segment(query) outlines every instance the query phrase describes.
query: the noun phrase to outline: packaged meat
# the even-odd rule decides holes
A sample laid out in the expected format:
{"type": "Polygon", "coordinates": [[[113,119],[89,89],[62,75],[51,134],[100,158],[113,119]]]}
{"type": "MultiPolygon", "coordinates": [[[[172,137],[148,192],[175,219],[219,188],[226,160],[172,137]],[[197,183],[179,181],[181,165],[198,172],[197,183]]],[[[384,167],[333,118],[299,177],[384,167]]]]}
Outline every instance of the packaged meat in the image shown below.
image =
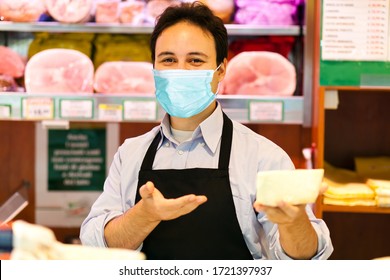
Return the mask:
{"type": "Polygon", "coordinates": [[[271,25],[294,25],[294,20],[295,14],[297,10],[296,7],[300,4],[301,0],[260,0],[256,1],[250,0],[236,0],[237,9],[234,19],[236,23],[243,24],[271,25]]]}
{"type": "Polygon", "coordinates": [[[127,62],[120,61],[116,62],[106,62],[99,66],[95,73],[94,84],[95,91],[99,93],[116,93],[151,94],[155,93],[154,80],[152,72],[153,67],[152,63],[144,62],[127,62]]]}
{"type": "Polygon", "coordinates": [[[8,75],[1,75],[0,73],[0,92],[12,92],[16,91],[18,86],[17,85],[13,77],[12,77],[8,75]]]}
{"type": "Polygon", "coordinates": [[[146,11],[146,22],[154,24],[156,19],[164,10],[170,6],[176,5],[180,5],[180,1],[178,0],[151,0],[147,2],[146,11]]]}
{"type": "Polygon", "coordinates": [[[98,23],[115,23],[119,22],[119,6],[120,0],[99,0],[96,2],[96,6],[95,21],[98,23]]]}
{"type": "Polygon", "coordinates": [[[145,16],[144,12],[145,10],[146,4],[144,1],[140,0],[134,0],[132,1],[125,1],[120,3],[120,14],[119,18],[121,23],[138,24],[142,24],[144,21],[145,16]]]}
{"type": "Polygon", "coordinates": [[[296,87],[296,71],[294,65],[287,59],[281,55],[273,52],[259,51],[253,52],[242,52],[231,59],[228,63],[225,77],[221,83],[220,88],[221,94],[259,95],[263,95],[286,96],[293,95],[296,87]]]}
{"type": "Polygon", "coordinates": [[[89,57],[79,51],[67,49],[50,49],[39,52],[32,57],[31,58],[26,65],[25,76],[26,93],[93,93],[93,85],[94,67],[92,62],[89,57]]]}
{"type": "Polygon", "coordinates": [[[0,46],[0,74],[4,74],[16,78],[22,77],[24,73],[25,68],[25,64],[22,59],[21,56],[11,49],[11,48],[3,46],[0,46]]]}
{"type": "Polygon", "coordinates": [[[85,22],[89,20],[91,16],[91,13],[93,5],[93,0],[45,0],[45,2],[48,12],[53,18],[59,22],[68,23],[74,23],[85,22]]]}
{"type": "Polygon", "coordinates": [[[39,18],[46,10],[43,0],[0,0],[0,17],[7,21],[22,22],[31,22],[38,21],[39,18]]]}
{"type": "Polygon", "coordinates": [[[201,2],[202,2],[208,6],[213,12],[213,14],[221,18],[224,23],[229,23],[231,22],[231,18],[234,11],[234,1],[232,0],[201,0],[201,2]]]}

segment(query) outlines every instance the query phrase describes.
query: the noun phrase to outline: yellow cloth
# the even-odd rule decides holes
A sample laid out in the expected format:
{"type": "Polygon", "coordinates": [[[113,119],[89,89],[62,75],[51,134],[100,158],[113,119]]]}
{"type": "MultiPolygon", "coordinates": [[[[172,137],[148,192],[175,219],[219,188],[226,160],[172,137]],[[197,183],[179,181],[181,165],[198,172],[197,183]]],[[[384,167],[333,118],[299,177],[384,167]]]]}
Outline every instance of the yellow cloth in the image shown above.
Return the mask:
{"type": "Polygon", "coordinates": [[[368,199],[373,199],[375,196],[375,192],[369,187],[366,184],[362,183],[348,183],[341,186],[329,186],[325,193],[324,194],[325,197],[336,199],[350,199],[354,198],[359,199],[363,198],[368,199]]]}
{"type": "Polygon", "coordinates": [[[355,161],[356,170],[358,175],[365,178],[373,178],[377,179],[390,180],[390,157],[386,156],[381,156],[377,157],[357,157],[354,159],[355,161]]]}
{"type": "Polygon", "coordinates": [[[377,204],[377,202],[373,199],[358,198],[346,199],[337,199],[326,197],[323,198],[323,203],[326,204],[332,205],[347,206],[376,206],[377,204]]]}

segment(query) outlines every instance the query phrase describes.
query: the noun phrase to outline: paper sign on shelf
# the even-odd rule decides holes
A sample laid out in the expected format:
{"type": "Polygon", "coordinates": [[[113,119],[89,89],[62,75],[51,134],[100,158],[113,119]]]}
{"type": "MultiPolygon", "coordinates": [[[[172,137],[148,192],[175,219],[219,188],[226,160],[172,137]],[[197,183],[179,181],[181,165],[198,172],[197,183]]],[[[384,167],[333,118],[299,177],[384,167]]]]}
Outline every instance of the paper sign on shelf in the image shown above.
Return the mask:
{"type": "Polygon", "coordinates": [[[54,103],[52,98],[29,97],[22,99],[22,118],[29,119],[37,119],[35,120],[44,119],[53,119],[54,115],[54,103]]]}
{"type": "Polygon", "coordinates": [[[94,114],[93,110],[94,106],[94,100],[92,99],[61,99],[60,102],[60,117],[63,118],[73,118],[92,119],[94,114]]]}
{"type": "Polygon", "coordinates": [[[0,104],[0,118],[4,119],[11,118],[12,114],[12,109],[11,105],[5,104],[0,104]]]}
{"type": "Polygon", "coordinates": [[[142,100],[144,101],[136,100],[138,101],[132,100],[126,100],[128,101],[124,101],[124,106],[123,119],[126,120],[142,120],[155,121],[157,117],[157,106],[156,101],[150,100],[142,100]]]}
{"type": "Polygon", "coordinates": [[[385,61],[389,59],[389,7],[390,0],[346,0],[342,1],[338,0],[323,0],[322,34],[321,47],[323,60],[341,60],[364,61],[385,61]]]}
{"type": "Polygon", "coordinates": [[[99,120],[110,121],[122,121],[122,105],[116,104],[99,104],[98,111],[99,109],[98,114],[99,120]]]}
{"type": "Polygon", "coordinates": [[[249,120],[252,121],[283,121],[284,109],[283,102],[281,101],[251,101],[249,104],[249,120]]]}

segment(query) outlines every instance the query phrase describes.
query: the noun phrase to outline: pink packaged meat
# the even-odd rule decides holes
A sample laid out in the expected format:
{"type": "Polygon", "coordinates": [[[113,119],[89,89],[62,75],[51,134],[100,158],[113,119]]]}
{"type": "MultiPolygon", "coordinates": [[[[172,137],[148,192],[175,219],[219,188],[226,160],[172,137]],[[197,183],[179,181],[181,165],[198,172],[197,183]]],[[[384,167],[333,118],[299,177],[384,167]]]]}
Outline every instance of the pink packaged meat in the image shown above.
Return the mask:
{"type": "Polygon", "coordinates": [[[93,93],[93,85],[94,67],[92,62],[89,57],[79,51],[68,49],[48,49],[35,54],[27,63],[25,71],[25,85],[27,93],[70,93],[74,94],[81,93],[93,93]]]}
{"type": "Polygon", "coordinates": [[[43,0],[0,0],[0,17],[7,21],[22,22],[33,22],[38,20],[39,18],[46,10],[43,0]]]}
{"type": "Polygon", "coordinates": [[[0,46],[0,74],[8,75],[15,78],[18,78],[23,76],[25,68],[25,64],[20,55],[16,53],[16,52],[9,48],[4,46],[0,46]]]}
{"type": "Polygon", "coordinates": [[[258,95],[290,96],[294,93],[296,86],[296,71],[294,65],[287,59],[278,53],[263,51],[259,51],[255,52],[242,52],[231,59],[228,63],[225,77],[220,86],[220,94],[258,95]]]}
{"type": "Polygon", "coordinates": [[[91,15],[93,4],[93,0],[45,0],[45,2],[48,12],[53,18],[59,22],[68,23],[75,23],[84,22],[88,21],[91,15]]]}
{"type": "Polygon", "coordinates": [[[95,91],[98,93],[121,93],[144,94],[154,94],[155,91],[153,74],[152,71],[153,67],[151,63],[145,62],[130,62],[118,61],[116,62],[106,62],[100,65],[95,72],[94,85],[95,91]]]}
{"type": "Polygon", "coordinates": [[[99,0],[95,2],[97,3],[96,4],[95,21],[98,23],[115,23],[119,22],[119,8],[120,0],[99,0]]]}

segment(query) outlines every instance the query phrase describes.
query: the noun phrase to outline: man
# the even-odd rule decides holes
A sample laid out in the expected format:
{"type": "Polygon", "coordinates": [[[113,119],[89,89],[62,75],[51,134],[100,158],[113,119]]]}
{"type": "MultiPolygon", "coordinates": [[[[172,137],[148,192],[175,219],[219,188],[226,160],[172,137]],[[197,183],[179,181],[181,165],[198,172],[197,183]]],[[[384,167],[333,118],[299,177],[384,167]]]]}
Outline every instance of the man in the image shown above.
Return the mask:
{"type": "Polygon", "coordinates": [[[205,6],[197,2],[169,8],[160,16],[151,37],[151,45],[157,100],[167,113],[161,124],[144,135],[126,140],[116,154],[104,187],[104,191],[93,206],[81,229],[81,239],[84,245],[116,247],[142,250],[149,259],[327,259],[333,250],[327,227],[323,221],[315,218],[309,207],[305,205],[290,205],[281,201],[277,207],[266,207],[255,203],[256,191],[256,173],[264,170],[293,169],[293,164],[288,156],[280,147],[237,122],[230,120],[223,112],[215,97],[226,70],[227,61],[228,39],[226,29],[220,20],[205,6]]]}

